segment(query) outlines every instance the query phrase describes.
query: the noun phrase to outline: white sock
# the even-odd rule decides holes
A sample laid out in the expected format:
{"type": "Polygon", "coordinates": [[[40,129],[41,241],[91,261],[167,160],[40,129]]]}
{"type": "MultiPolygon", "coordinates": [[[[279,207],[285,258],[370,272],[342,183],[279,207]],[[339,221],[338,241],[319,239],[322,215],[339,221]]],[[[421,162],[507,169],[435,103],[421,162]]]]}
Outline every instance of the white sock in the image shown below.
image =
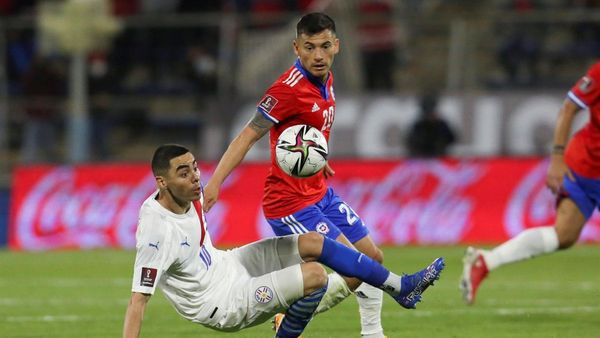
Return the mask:
{"type": "Polygon", "coordinates": [[[547,226],[543,227],[538,227],[529,229],[522,232],[513,238],[496,247],[490,251],[481,251],[487,266],[490,271],[506,264],[532,258],[539,255],[553,252],[558,250],[559,244],[558,237],[553,226],[547,226]]]}
{"type": "Polygon", "coordinates": [[[348,287],[345,281],[338,273],[332,273],[328,275],[328,284],[326,292],[316,310],[315,314],[321,313],[325,311],[338,304],[350,295],[352,292],[348,287]]]}
{"type": "Polygon", "coordinates": [[[355,291],[356,298],[359,304],[359,309],[361,320],[361,334],[363,337],[376,338],[383,338],[383,329],[381,323],[381,315],[383,292],[381,289],[372,286],[366,283],[362,283],[355,291]]]}
{"type": "MultiPolygon", "coordinates": [[[[401,289],[401,277],[390,271],[388,278],[386,279],[381,287],[381,289],[388,293],[389,294],[393,297],[397,296],[400,293],[401,289]]],[[[361,286],[365,284],[364,282],[361,286]]],[[[361,288],[359,286],[359,288],[357,290],[361,288]]]]}

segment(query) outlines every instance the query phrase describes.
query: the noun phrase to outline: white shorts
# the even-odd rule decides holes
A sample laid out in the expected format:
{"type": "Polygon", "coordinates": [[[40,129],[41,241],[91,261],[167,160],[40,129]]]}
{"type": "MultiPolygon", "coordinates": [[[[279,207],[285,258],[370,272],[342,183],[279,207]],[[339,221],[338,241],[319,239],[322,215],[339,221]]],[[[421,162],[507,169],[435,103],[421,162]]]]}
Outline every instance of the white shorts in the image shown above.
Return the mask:
{"type": "Polygon", "coordinates": [[[207,324],[216,329],[226,331],[237,331],[243,328],[260,324],[270,319],[274,314],[287,308],[304,294],[303,278],[300,265],[302,261],[298,251],[298,235],[293,235],[266,239],[226,252],[233,264],[240,265],[234,270],[240,273],[230,277],[236,279],[232,287],[228,290],[227,299],[214,302],[216,308],[218,302],[224,306],[216,310],[217,325],[207,324]]]}

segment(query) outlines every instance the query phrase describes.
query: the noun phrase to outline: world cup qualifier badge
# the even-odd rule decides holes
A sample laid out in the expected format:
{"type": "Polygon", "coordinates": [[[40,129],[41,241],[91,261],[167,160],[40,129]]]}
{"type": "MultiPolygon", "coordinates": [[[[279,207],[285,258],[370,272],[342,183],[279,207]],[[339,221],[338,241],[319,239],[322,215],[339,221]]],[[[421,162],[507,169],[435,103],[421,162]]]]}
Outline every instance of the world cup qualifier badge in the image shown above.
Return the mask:
{"type": "Polygon", "coordinates": [[[267,114],[271,112],[278,102],[278,100],[272,96],[270,95],[266,95],[261,101],[258,106],[267,114]]]}
{"type": "Polygon", "coordinates": [[[156,280],[157,273],[157,269],[143,267],[141,276],[140,285],[143,286],[149,287],[153,287],[156,280]]]}
{"type": "Polygon", "coordinates": [[[255,290],[255,297],[256,301],[260,303],[265,304],[269,302],[273,299],[273,291],[267,286],[261,286],[255,290]]]}
{"type": "Polygon", "coordinates": [[[593,85],[594,84],[592,79],[590,77],[586,76],[584,76],[579,82],[578,86],[580,91],[583,93],[585,93],[589,92],[593,85]]]}

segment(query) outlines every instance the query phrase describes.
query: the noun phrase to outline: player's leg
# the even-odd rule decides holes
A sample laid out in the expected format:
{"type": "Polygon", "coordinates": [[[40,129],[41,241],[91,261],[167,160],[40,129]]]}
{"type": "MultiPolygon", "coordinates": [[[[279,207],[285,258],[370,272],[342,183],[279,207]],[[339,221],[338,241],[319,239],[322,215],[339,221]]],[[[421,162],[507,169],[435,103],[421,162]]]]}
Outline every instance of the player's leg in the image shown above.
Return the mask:
{"type": "MultiPolygon", "coordinates": [[[[380,263],[383,263],[383,253],[376,245],[369,234],[368,230],[360,216],[330,188],[325,198],[321,203],[322,211],[332,223],[336,225],[342,232],[345,236],[340,236],[336,239],[342,243],[351,246],[380,263]]],[[[383,291],[364,282],[354,290],[359,307],[359,311],[361,320],[361,334],[363,337],[376,338],[380,338],[384,337],[381,321],[381,312],[383,300],[383,291]]]]}
{"type": "MultiPolygon", "coordinates": [[[[338,304],[353,293],[358,288],[362,285],[369,285],[356,278],[343,276],[342,276],[335,272],[329,274],[329,286],[327,292],[323,298],[316,312],[318,314],[327,311],[338,304]]],[[[355,249],[348,239],[341,233],[335,240],[346,245],[347,246],[355,249]]]]}
{"type": "Polygon", "coordinates": [[[236,258],[244,267],[251,277],[256,277],[291,266],[298,264],[303,263],[298,250],[297,236],[281,236],[261,240],[248,244],[238,248],[232,249],[232,253],[236,258]]]}
{"type": "Polygon", "coordinates": [[[392,296],[399,304],[406,308],[414,308],[421,299],[421,294],[438,279],[444,267],[444,259],[440,257],[424,269],[414,274],[400,276],[391,272],[379,263],[367,256],[340,243],[327,237],[311,232],[299,236],[298,243],[299,252],[303,260],[307,262],[316,261],[322,263],[343,275],[357,278],[373,286],[381,289],[392,296]]]}
{"type": "MultiPolygon", "coordinates": [[[[241,280],[228,291],[227,316],[220,321],[220,329],[228,331],[235,331],[263,323],[268,320],[277,312],[285,311],[286,315],[277,333],[277,337],[298,337],[302,332],[314,314],[319,302],[327,287],[327,274],[323,266],[315,262],[311,262],[291,266],[259,276],[241,280]]],[[[297,246],[297,236],[289,236],[292,238],[283,240],[297,246]]],[[[240,274],[244,275],[246,271],[240,271],[240,274]]]]}
{"type": "MultiPolygon", "coordinates": [[[[361,335],[366,338],[379,338],[384,337],[383,333],[383,329],[381,321],[381,314],[383,299],[383,291],[366,283],[362,283],[354,292],[359,305],[359,309],[361,321],[361,335]]],[[[371,237],[368,235],[358,241],[353,243],[356,249],[380,263],[383,263],[383,252],[376,246],[371,237]]]]}
{"type": "Polygon", "coordinates": [[[563,185],[568,197],[561,197],[558,202],[557,214],[554,226],[539,227],[526,230],[509,240],[489,251],[472,248],[468,248],[464,258],[463,272],[460,284],[464,301],[468,304],[473,304],[479,287],[489,272],[503,265],[516,262],[570,247],[577,241],[586,221],[591,215],[596,204],[589,196],[586,185],[578,181],[574,182],[565,177],[563,185]]]}
{"type": "MultiPolygon", "coordinates": [[[[342,236],[348,245],[352,246],[339,229],[325,217],[320,208],[316,205],[312,205],[285,217],[273,219],[267,219],[275,234],[279,236],[284,236],[292,234],[297,234],[306,233],[310,231],[315,231],[331,238],[336,239],[342,236]]],[[[343,277],[335,273],[329,275],[328,289],[319,306],[317,313],[323,312],[336,305],[350,295],[362,282],[354,278],[343,277]]]]}
{"type": "Polygon", "coordinates": [[[279,324],[276,330],[276,337],[291,337],[295,338],[299,337],[314,315],[317,308],[327,289],[328,276],[325,270],[320,264],[308,262],[300,265],[302,271],[303,287],[303,296],[290,304],[285,311],[285,315],[279,324]]]}

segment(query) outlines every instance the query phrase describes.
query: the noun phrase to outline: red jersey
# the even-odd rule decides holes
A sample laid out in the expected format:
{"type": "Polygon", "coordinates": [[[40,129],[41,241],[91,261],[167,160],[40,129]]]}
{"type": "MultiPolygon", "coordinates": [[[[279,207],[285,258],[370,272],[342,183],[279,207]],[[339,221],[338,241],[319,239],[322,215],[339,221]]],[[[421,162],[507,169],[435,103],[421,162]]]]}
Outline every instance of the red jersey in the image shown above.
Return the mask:
{"type": "Polygon", "coordinates": [[[600,61],[591,66],[586,75],[581,78],[571,89],[567,95],[570,99],[583,109],[588,109],[590,113],[590,120],[583,128],[576,133],[570,141],[566,150],[565,157],[566,164],[577,174],[588,178],[600,178],[600,61]]]}
{"type": "Polygon", "coordinates": [[[275,148],[279,135],[288,127],[299,124],[304,124],[312,126],[320,130],[328,141],[335,112],[335,100],[333,90],[333,76],[330,72],[324,84],[303,68],[298,59],[291,68],[280,76],[268,90],[257,106],[257,110],[276,125],[270,131],[271,167],[265,183],[263,202],[264,215],[268,218],[278,218],[286,216],[317,202],[325,195],[327,188],[323,172],[309,178],[295,178],[288,175],[280,169],[276,162],[275,155],[275,148]]]}

